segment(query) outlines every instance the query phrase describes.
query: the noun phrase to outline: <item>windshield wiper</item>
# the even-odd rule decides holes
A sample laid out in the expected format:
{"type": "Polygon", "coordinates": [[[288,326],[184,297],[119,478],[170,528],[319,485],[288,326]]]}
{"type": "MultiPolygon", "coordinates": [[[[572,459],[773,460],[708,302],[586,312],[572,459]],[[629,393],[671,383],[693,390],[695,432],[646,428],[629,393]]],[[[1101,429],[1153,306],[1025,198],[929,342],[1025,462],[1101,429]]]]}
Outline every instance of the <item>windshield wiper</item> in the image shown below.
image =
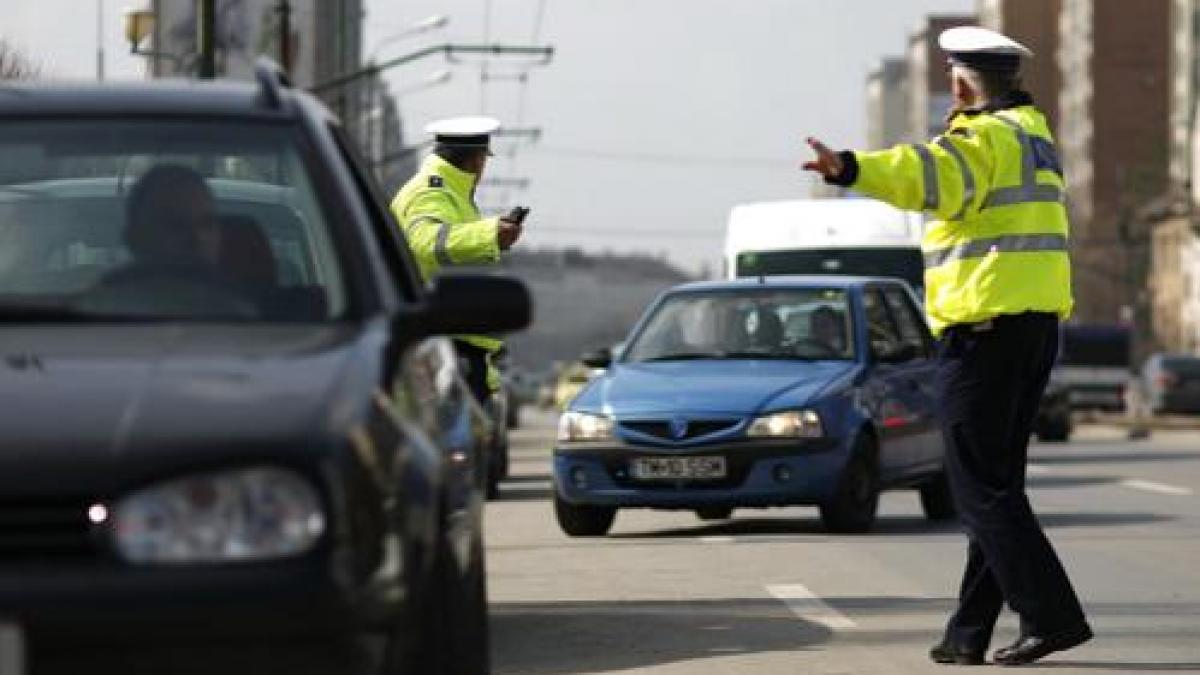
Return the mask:
{"type": "Polygon", "coordinates": [[[794,354],[784,354],[775,352],[751,351],[729,351],[721,354],[722,358],[731,359],[755,359],[778,360],[813,360],[809,358],[794,354]]]}
{"type": "Polygon", "coordinates": [[[724,353],[718,352],[679,352],[681,353],[668,354],[642,359],[641,362],[669,361],[680,360],[720,359],[725,357],[724,353]]]}

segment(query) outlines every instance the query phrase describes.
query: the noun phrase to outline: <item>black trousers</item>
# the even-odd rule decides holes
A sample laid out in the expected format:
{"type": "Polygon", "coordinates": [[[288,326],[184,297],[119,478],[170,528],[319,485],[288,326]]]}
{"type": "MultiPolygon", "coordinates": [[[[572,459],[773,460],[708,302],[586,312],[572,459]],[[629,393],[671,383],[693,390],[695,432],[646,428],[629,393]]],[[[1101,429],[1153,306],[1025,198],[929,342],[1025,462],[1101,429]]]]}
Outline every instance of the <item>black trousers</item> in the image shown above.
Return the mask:
{"type": "Polygon", "coordinates": [[[955,326],[947,330],[938,348],[937,394],[946,446],[947,476],[970,545],[957,608],[947,624],[946,640],[961,647],[983,652],[990,642],[994,625],[1005,603],[1020,617],[1022,635],[1049,636],[1087,624],[1082,608],[1063,567],[1034,514],[1026,494],[1025,477],[1028,446],[1038,407],[1056,356],[1058,340],[1058,317],[1041,312],[1001,316],[981,326],[955,326]]]}
{"type": "Polygon", "coordinates": [[[488,369],[488,351],[460,340],[453,340],[453,345],[460,360],[465,366],[464,378],[471,392],[480,404],[486,406],[490,396],[490,390],[487,377],[488,369]]]}

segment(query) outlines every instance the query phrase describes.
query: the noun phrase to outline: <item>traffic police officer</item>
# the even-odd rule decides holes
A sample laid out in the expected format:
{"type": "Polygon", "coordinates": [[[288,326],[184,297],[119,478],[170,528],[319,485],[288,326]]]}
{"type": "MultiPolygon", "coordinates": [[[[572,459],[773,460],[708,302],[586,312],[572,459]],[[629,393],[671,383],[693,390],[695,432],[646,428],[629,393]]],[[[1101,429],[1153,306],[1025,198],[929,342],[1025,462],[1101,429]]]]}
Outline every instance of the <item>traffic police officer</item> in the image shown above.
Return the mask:
{"type": "Polygon", "coordinates": [[[907,210],[922,210],[932,215],[921,246],[925,260],[926,310],[932,331],[939,339],[937,388],[951,489],[970,543],[958,604],[942,640],[929,654],[938,663],[981,664],[1004,602],[1021,618],[1021,636],[1014,644],[996,651],[994,661],[1007,665],[1023,664],[1088,641],[1093,636],[1067,574],[1035,518],[1024,488],[1027,448],[1035,415],[1057,353],[1059,320],[1068,317],[1072,303],[1063,174],[1047,123],[1017,80],[1021,59],[1033,56],[1029,49],[1003,35],[973,26],[944,31],[938,42],[949,55],[954,103],[947,131],[928,143],[899,146],[878,152],[833,152],[814,138],[808,141],[818,156],[803,167],[822,174],[828,183],[845,186],[907,210]]]}
{"type": "MultiPolygon", "coordinates": [[[[521,235],[524,210],[518,208],[504,218],[482,218],[474,201],[474,195],[490,154],[490,136],[501,126],[497,120],[485,117],[463,117],[433,122],[425,130],[434,137],[434,151],[424,161],[419,171],[399,191],[390,207],[404,231],[426,282],[444,267],[492,265],[498,263],[500,251],[509,249],[521,235]]],[[[490,360],[504,345],[497,337],[479,336],[455,336],[454,343],[457,351],[467,364],[467,379],[472,392],[482,404],[499,385],[499,375],[490,360]]]]}

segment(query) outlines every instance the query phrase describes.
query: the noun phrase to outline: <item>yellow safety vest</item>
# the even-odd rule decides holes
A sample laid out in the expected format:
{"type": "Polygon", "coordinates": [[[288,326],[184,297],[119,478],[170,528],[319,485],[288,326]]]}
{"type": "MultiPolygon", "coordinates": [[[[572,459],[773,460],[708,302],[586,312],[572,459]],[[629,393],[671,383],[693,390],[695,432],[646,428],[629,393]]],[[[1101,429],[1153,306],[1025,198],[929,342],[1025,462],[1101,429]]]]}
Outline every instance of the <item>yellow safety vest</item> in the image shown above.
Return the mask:
{"type": "Polygon", "coordinates": [[[1029,104],[998,111],[960,113],[954,117],[947,132],[926,144],[901,145],[884,151],[855,153],[859,171],[853,189],[904,209],[925,211],[932,215],[921,244],[925,261],[926,311],[933,334],[940,335],[948,325],[980,322],[1001,315],[1035,311],[1055,313],[1066,319],[1073,306],[1063,176],[1057,152],[1043,115],[1029,104]]]}
{"type": "MultiPolygon", "coordinates": [[[[430,155],[424,161],[420,169],[398,192],[391,205],[392,211],[403,229],[423,277],[427,281],[445,267],[464,265],[472,266],[494,264],[499,261],[499,247],[497,238],[498,218],[482,218],[473,200],[477,177],[456,167],[437,155],[430,155]]],[[[454,337],[494,354],[502,348],[504,342],[492,336],[473,335],[454,337]]],[[[495,390],[499,385],[499,375],[489,362],[488,384],[495,390]]]]}

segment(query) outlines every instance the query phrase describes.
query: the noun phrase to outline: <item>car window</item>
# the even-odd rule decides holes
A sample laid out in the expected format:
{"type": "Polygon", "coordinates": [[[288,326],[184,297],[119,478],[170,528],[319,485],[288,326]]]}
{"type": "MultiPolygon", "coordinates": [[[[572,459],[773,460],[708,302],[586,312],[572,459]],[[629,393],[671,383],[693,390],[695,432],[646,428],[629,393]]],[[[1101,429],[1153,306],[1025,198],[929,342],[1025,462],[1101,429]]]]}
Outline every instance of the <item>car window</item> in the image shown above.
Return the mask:
{"type": "Polygon", "coordinates": [[[883,295],[896,325],[901,343],[913,347],[919,354],[926,355],[931,351],[927,332],[924,326],[924,320],[917,312],[911,300],[904,291],[897,287],[892,286],[883,288],[883,295]]]}
{"type": "Polygon", "coordinates": [[[845,291],[841,289],[766,289],[722,289],[711,291],[682,293],[671,296],[658,305],[623,351],[624,361],[647,361],[697,359],[853,359],[852,324],[845,291]]]}
{"type": "Polygon", "coordinates": [[[0,309],[59,311],[64,318],[118,315],[125,319],[281,321],[319,321],[342,317],[349,307],[349,291],[331,227],[311,181],[294,132],[289,126],[234,121],[104,120],[13,121],[0,130],[0,152],[7,159],[0,168],[0,309]]]}
{"type": "Polygon", "coordinates": [[[882,295],[878,289],[871,288],[864,292],[863,299],[869,347],[874,356],[884,356],[892,354],[901,349],[904,343],[897,328],[888,311],[882,295]]]}

